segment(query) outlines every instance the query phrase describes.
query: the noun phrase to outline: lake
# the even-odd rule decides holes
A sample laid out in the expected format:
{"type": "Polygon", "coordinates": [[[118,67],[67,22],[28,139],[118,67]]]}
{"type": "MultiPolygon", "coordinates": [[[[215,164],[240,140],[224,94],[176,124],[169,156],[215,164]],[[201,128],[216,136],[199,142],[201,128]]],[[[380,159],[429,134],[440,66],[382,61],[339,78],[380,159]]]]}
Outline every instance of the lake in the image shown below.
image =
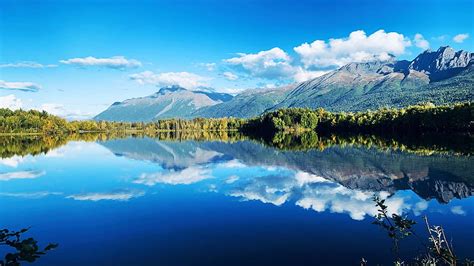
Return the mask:
{"type": "MultiPolygon", "coordinates": [[[[161,140],[148,137],[125,137],[127,138],[64,141],[52,148],[40,143],[20,141],[11,147],[4,145],[0,165],[0,228],[18,229],[32,227],[27,235],[38,239],[41,244],[58,243],[59,247],[38,260],[35,265],[358,265],[362,257],[372,265],[379,263],[390,265],[393,260],[392,243],[383,230],[372,223],[377,210],[373,201],[374,194],[385,198],[390,213],[403,214],[417,221],[415,229],[422,236],[427,236],[422,217],[426,215],[432,224],[442,225],[453,244],[458,257],[473,257],[474,229],[474,160],[470,154],[445,152],[423,153],[361,145],[332,145],[322,149],[280,149],[247,139],[228,141],[161,140]]],[[[411,257],[423,251],[418,238],[412,237],[400,241],[400,251],[403,257],[411,257]]]]}

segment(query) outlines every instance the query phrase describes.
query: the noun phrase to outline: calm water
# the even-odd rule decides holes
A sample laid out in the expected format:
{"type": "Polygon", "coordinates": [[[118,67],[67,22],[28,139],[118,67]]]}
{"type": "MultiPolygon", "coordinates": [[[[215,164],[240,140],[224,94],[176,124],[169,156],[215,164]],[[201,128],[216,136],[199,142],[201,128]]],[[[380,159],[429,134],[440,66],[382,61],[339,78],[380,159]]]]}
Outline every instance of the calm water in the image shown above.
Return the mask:
{"type": "MultiPolygon", "coordinates": [[[[59,243],[60,247],[43,257],[34,265],[329,265],[357,265],[363,256],[372,264],[381,263],[389,264],[393,257],[390,240],[383,231],[371,223],[376,212],[372,198],[375,193],[387,199],[390,212],[404,214],[420,222],[423,215],[427,215],[432,223],[443,225],[454,244],[458,257],[474,256],[472,245],[474,241],[474,160],[470,156],[418,155],[396,151],[334,146],[323,151],[282,151],[250,141],[225,142],[161,141],[149,138],[127,138],[100,142],[73,141],[46,153],[25,156],[9,155],[0,160],[0,228],[18,229],[31,226],[30,234],[44,244],[51,242],[59,243]]],[[[406,239],[401,242],[402,256],[410,256],[420,250],[417,239],[406,239]]],[[[416,227],[422,236],[425,231],[421,224],[416,227]]]]}

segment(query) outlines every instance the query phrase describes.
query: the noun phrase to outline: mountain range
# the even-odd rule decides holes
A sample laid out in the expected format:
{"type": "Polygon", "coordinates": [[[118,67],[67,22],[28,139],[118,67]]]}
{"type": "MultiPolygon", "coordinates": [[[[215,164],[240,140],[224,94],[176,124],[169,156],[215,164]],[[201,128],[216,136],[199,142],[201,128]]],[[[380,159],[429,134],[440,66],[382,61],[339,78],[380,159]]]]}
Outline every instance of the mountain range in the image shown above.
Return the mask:
{"type": "Polygon", "coordinates": [[[373,110],[383,107],[402,107],[428,101],[437,104],[472,101],[474,92],[474,53],[462,50],[457,51],[447,46],[434,51],[427,50],[411,61],[405,60],[397,60],[393,57],[385,61],[350,63],[338,69],[307,81],[271,89],[251,89],[234,96],[223,93],[218,93],[208,89],[188,90],[175,85],[161,89],[156,93],[146,97],[136,98],[114,103],[106,110],[95,117],[96,120],[131,121],[150,121],[169,118],[218,117],[238,117],[247,118],[257,116],[264,112],[289,107],[324,108],[331,111],[361,111],[369,109],[373,110]]]}

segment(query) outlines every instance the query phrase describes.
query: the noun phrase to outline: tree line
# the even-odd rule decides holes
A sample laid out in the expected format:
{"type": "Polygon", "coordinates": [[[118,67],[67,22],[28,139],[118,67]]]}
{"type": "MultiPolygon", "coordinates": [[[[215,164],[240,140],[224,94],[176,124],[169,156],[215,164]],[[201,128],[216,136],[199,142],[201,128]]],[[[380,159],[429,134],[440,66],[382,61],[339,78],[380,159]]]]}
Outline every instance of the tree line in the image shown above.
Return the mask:
{"type": "Polygon", "coordinates": [[[122,122],[100,121],[89,120],[73,121],[68,121],[62,118],[49,114],[45,111],[29,110],[28,111],[20,110],[0,109],[0,133],[44,134],[47,135],[55,135],[63,133],[102,132],[122,131],[126,132],[141,131],[145,132],[168,131],[219,131],[238,130],[245,121],[244,119],[232,118],[220,118],[210,119],[196,118],[191,120],[179,119],[173,119],[161,120],[147,123],[141,122],[122,122]]]}
{"type": "Polygon", "coordinates": [[[117,122],[88,120],[78,121],[69,121],[42,111],[31,110],[27,111],[19,110],[0,109],[0,133],[26,133],[52,135],[63,133],[103,132],[128,132],[189,131],[239,131],[250,136],[257,135],[273,134],[280,131],[291,132],[299,132],[311,130],[319,132],[347,132],[380,133],[433,132],[471,132],[474,127],[473,117],[474,107],[471,103],[464,103],[442,106],[436,106],[430,103],[426,103],[399,109],[391,108],[384,108],[374,111],[354,112],[329,112],[321,108],[315,110],[304,108],[288,108],[266,113],[253,119],[223,118],[168,119],[149,122],[117,122]]]}
{"type": "Polygon", "coordinates": [[[296,131],[315,130],[318,132],[358,132],[367,133],[371,132],[376,133],[396,133],[400,134],[410,132],[471,132],[474,128],[473,116],[474,112],[474,106],[470,103],[460,103],[452,105],[440,106],[436,106],[430,103],[426,103],[398,109],[392,108],[383,108],[376,111],[352,112],[329,112],[321,108],[313,110],[304,108],[294,108],[282,109],[266,113],[257,118],[251,119],[243,126],[243,130],[252,135],[267,135],[282,131],[296,131]]]}

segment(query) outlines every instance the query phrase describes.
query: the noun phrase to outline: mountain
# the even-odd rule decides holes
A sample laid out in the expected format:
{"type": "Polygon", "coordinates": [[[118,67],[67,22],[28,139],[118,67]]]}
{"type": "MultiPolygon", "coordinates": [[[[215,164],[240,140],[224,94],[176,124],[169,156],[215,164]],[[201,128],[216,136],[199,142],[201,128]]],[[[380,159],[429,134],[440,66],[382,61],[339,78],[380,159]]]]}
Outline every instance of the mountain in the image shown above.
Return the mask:
{"type": "Polygon", "coordinates": [[[216,94],[207,90],[191,92],[182,88],[171,90],[167,87],[156,94],[148,97],[128,100],[121,103],[117,103],[96,117],[96,119],[130,121],[149,121],[155,119],[177,117],[183,118],[202,117],[254,117],[264,112],[287,107],[300,107],[317,108],[321,107],[331,111],[361,111],[369,109],[373,110],[383,107],[402,107],[428,101],[437,104],[443,104],[468,101],[473,101],[474,89],[474,53],[463,51],[456,51],[450,47],[442,47],[435,51],[426,50],[411,61],[403,60],[397,61],[393,57],[385,61],[351,63],[319,77],[300,83],[272,89],[256,89],[248,90],[233,97],[227,94],[216,94]]]}
{"type": "Polygon", "coordinates": [[[431,82],[437,81],[451,77],[457,74],[465,69],[468,65],[472,64],[473,58],[473,54],[466,51],[454,51],[451,47],[445,46],[447,47],[441,47],[437,52],[426,51],[418,56],[410,63],[409,68],[410,69],[414,70],[428,74],[431,82]]]}
{"type": "Polygon", "coordinates": [[[93,119],[100,120],[127,121],[131,122],[136,121],[152,121],[158,119],[162,119],[180,117],[190,117],[197,109],[214,105],[230,100],[234,97],[229,94],[214,92],[208,89],[194,91],[188,90],[178,86],[171,86],[160,89],[157,93],[146,97],[136,98],[114,103],[107,109],[93,119]]]}
{"type": "Polygon", "coordinates": [[[287,96],[285,95],[297,85],[293,84],[284,87],[269,89],[251,89],[237,95],[230,101],[224,102],[216,105],[204,107],[196,111],[192,116],[199,117],[226,117],[231,116],[235,117],[248,118],[257,116],[264,112],[264,111],[273,107],[282,101],[287,96]]]}
{"type": "Polygon", "coordinates": [[[411,61],[397,61],[393,59],[382,62],[351,63],[336,70],[314,79],[299,84],[296,88],[289,92],[286,98],[271,109],[276,109],[286,107],[303,107],[316,108],[321,107],[333,111],[358,111],[383,107],[401,107],[416,103],[429,101],[438,104],[466,101],[472,101],[474,85],[474,74],[473,70],[474,54],[464,51],[455,52],[451,47],[442,47],[436,51],[426,51],[411,61]]]}

